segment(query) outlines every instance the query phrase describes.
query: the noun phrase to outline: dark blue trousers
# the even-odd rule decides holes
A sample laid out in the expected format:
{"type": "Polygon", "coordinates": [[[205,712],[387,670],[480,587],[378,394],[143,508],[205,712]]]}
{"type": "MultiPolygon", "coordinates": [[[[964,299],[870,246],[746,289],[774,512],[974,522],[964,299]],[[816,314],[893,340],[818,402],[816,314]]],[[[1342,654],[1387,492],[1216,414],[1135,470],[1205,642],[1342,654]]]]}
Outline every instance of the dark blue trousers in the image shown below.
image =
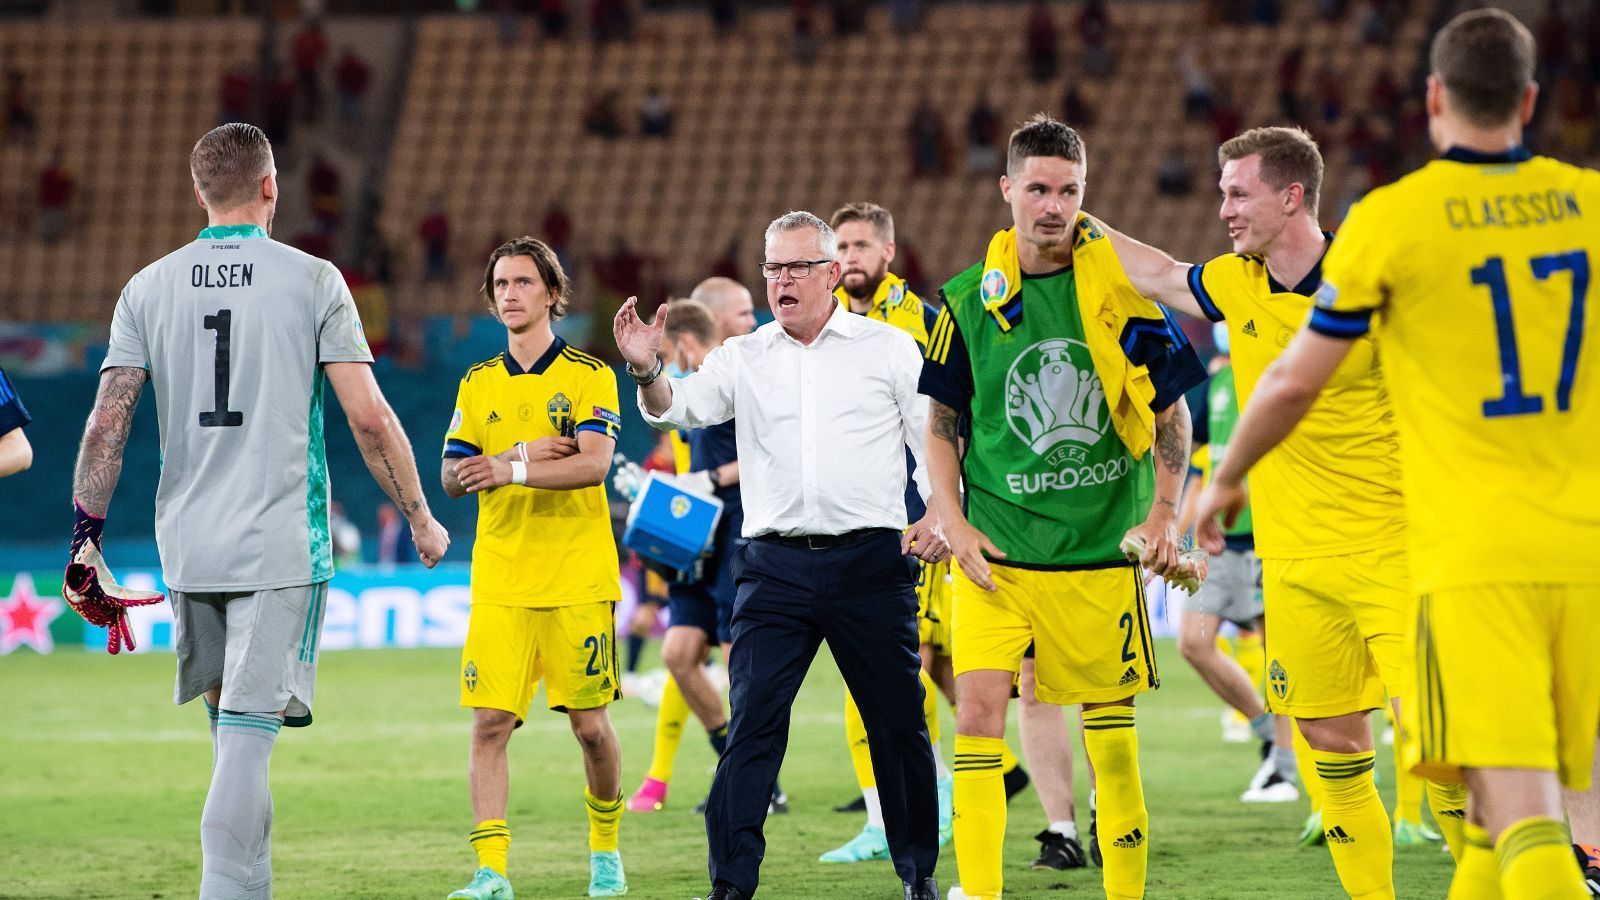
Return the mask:
{"type": "Polygon", "coordinates": [[[763,829],[770,794],[787,748],[792,703],[822,641],[826,640],[866,724],[893,866],[902,881],[917,884],[934,874],[938,856],[938,814],[933,753],[922,711],[913,566],[899,551],[899,534],[884,528],[842,546],[817,551],[756,539],[741,549],[733,567],[737,587],[729,659],[731,719],[726,751],[720,760],[708,800],[706,816],[712,882],[724,881],[753,897],[765,848],[763,829]]]}

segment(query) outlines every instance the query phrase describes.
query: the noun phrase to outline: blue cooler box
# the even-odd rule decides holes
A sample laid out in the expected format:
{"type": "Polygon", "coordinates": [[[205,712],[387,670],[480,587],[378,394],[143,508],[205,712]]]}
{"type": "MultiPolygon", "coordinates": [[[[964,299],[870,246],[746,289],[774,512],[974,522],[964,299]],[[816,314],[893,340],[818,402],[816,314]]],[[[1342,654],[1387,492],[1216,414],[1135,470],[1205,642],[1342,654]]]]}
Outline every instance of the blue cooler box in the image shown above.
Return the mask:
{"type": "Polygon", "coordinates": [[[643,556],[680,570],[690,570],[698,558],[709,549],[723,508],[721,500],[685,490],[669,479],[651,472],[629,511],[623,536],[623,544],[643,556]]]}

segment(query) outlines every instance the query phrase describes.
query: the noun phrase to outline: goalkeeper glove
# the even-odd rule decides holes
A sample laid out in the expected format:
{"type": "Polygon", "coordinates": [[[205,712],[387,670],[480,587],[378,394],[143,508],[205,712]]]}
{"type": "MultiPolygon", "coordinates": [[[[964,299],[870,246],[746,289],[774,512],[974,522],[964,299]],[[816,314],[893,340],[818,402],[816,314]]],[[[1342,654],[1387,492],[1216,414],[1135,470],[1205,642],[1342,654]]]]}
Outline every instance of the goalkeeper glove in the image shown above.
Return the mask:
{"type": "Polygon", "coordinates": [[[163,594],[151,591],[134,591],[117,584],[100,551],[105,518],[91,515],[75,504],[75,520],[70,560],[65,573],[62,594],[67,603],[84,619],[92,625],[109,629],[107,651],[115,655],[125,647],[130,651],[136,648],[125,610],[134,607],[152,605],[165,599],[163,594]]]}

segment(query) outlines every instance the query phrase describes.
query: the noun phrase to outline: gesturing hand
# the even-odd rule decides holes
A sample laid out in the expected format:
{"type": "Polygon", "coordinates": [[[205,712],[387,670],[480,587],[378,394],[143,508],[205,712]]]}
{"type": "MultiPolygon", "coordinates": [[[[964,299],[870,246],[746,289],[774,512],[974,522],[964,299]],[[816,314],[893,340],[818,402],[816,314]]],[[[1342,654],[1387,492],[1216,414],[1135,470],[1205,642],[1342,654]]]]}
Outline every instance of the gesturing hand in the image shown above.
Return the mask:
{"type": "Polygon", "coordinates": [[[643,373],[653,369],[659,354],[667,313],[664,304],[657,312],[652,323],[646,324],[639,316],[637,310],[637,297],[630,297],[622,305],[614,319],[614,337],[622,357],[635,372],[643,373]]]}

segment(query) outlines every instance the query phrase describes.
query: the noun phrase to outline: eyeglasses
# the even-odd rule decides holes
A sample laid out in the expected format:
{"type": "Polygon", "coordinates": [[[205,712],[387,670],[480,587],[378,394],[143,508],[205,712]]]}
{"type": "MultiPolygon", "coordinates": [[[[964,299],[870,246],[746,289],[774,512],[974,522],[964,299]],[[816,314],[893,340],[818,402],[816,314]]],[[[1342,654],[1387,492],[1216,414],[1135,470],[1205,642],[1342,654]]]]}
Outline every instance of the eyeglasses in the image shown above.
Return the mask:
{"type": "Polygon", "coordinates": [[[804,279],[810,275],[813,266],[831,263],[833,259],[818,259],[816,260],[803,260],[784,263],[776,263],[764,262],[760,265],[761,273],[766,280],[773,281],[781,279],[785,268],[794,279],[804,279]]]}

